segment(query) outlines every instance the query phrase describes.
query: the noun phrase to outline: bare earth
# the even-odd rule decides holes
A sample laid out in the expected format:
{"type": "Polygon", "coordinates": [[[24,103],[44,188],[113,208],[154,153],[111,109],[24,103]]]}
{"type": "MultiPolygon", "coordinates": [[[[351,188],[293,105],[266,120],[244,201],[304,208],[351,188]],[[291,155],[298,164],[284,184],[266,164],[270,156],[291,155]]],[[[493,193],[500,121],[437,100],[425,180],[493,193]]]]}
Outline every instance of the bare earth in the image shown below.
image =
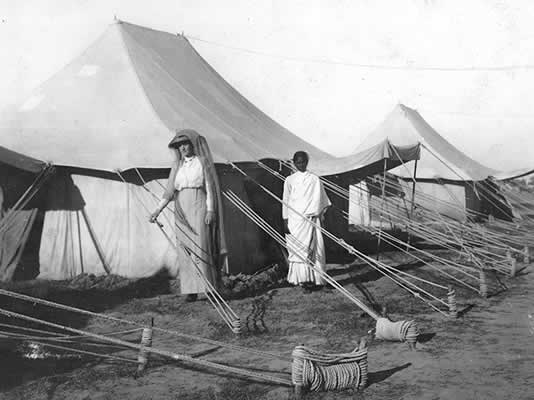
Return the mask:
{"type": "MultiPolygon", "coordinates": [[[[332,266],[330,272],[350,290],[368,302],[387,305],[392,320],[416,319],[423,334],[417,351],[410,351],[405,344],[373,341],[369,349],[370,384],[365,390],[306,394],[306,399],[527,399],[534,399],[534,303],[532,299],[534,288],[534,275],[526,269],[514,279],[502,279],[508,290],[502,292],[497,281],[492,281],[490,298],[485,300],[466,290],[458,290],[459,309],[463,311],[459,319],[452,320],[436,312],[386,279],[360,267],[332,266]]],[[[185,303],[182,297],[172,294],[142,299],[132,299],[107,310],[108,314],[127,319],[147,322],[154,316],[156,326],[282,354],[288,358],[295,345],[302,344],[325,351],[346,352],[356,347],[359,339],[373,325],[373,321],[333,289],[306,294],[296,288],[282,287],[257,297],[231,301],[231,305],[245,321],[258,299],[266,304],[265,324],[268,330],[251,328],[242,338],[236,338],[221,322],[208,302],[185,303]]],[[[151,363],[142,377],[134,378],[135,364],[89,359],[66,368],[42,369],[39,374],[30,374],[17,385],[5,385],[0,399],[66,399],[71,400],[94,399],[210,399],[214,400],[267,399],[288,399],[292,397],[292,388],[251,381],[228,374],[152,357],[151,363]]],[[[200,358],[250,369],[290,379],[290,362],[241,353],[157,333],[154,337],[154,347],[190,354],[204,352],[200,358]]],[[[107,332],[121,330],[127,327],[91,318],[83,327],[94,331],[107,332]]],[[[444,283],[429,267],[414,267],[410,269],[416,274],[444,283]]],[[[112,354],[135,358],[135,352],[116,352],[112,354]]],[[[3,376],[10,367],[3,361],[0,372],[3,376]]]]}

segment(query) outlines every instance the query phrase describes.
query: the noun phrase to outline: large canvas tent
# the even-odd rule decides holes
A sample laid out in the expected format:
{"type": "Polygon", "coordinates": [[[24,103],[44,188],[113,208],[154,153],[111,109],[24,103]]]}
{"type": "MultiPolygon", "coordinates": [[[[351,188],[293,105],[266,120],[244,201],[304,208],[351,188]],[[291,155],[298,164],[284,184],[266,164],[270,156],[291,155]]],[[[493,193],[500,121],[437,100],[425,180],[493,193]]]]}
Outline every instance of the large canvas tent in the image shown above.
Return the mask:
{"type": "Polygon", "coordinates": [[[509,179],[526,171],[508,173],[497,171],[481,164],[466,155],[440,135],[433,127],[429,125],[417,111],[399,103],[379,126],[362,141],[357,150],[366,149],[387,138],[394,146],[421,144],[421,154],[418,162],[402,165],[390,171],[404,182],[406,197],[411,203],[412,184],[415,176],[417,192],[425,195],[417,199],[420,204],[457,220],[465,220],[470,210],[482,214],[492,214],[496,217],[509,218],[513,213],[505,198],[500,195],[496,186],[491,184],[492,179],[509,179]]]}
{"type": "MultiPolygon", "coordinates": [[[[382,141],[352,156],[336,159],[296,136],[275,122],[249,102],[231,86],[198,54],[185,37],[116,21],[85,51],[33,92],[26,100],[0,113],[0,185],[8,200],[4,202],[4,209],[12,208],[19,197],[30,192],[32,197],[23,207],[35,215],[15,223],[12,217],[1,229],[22,240],[2,241],[3,254],[10,252],[9,262],[2,260],[3,281],[16,277],[14,265],[21,264],[25,252],[37,267],[20,273],[21,278],[39,277],[55,279],[69,278],[79,273],[103,273],[104,269],[125,276],[147,276],[165,265],[174,273],[176,268],[174,251],[156,226],[147,222],[148,210],[157,200],[145,188],[160,194],[172,159],[167,147],[175,129],[192,128],[201,133],[210,145],[222,187],[233,191],[262,213],[274,227],[280,222],[280,206],[267,199],[230,166],[229,162],[238,163],[253,177],[280,194],[282,184],[256,165],[255,160],[269,159],[275,168],[283,169],[278,160],[287,160],[295,150],[307,150],[311,158],[310,169],[334,180],[348,173],[371,174],[381,169],[385,158],[391,168],[401,163],[396,154],[405,162],[418,157],[418,146],[392,148],[388,141],[382,141]],[[31,247],[22,238],[36,237],[31,247]],[[52,164],[55,173],[42,176],[52,164]],[[43,184],[39,191],[32,191],[35,186],[43,184]]],[[[229,272],[253,272],[272,260],[272,243],[244,216],[227,204],[224,208],[229,252],[229,272]]],[[[172,214],[167,213],[162,220],[172,237],[172,214]]]]}

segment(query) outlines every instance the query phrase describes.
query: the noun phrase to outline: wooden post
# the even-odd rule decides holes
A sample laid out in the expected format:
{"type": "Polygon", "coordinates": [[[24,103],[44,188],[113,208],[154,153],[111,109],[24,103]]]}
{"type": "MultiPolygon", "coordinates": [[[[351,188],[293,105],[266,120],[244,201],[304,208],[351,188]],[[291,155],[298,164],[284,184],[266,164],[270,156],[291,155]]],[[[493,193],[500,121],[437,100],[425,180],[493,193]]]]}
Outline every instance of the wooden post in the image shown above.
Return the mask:
{"type": "Polygon", "coordinates": [[[529,264],[530,262],[530,258],[529,247],[526,245],[525,244],[524,251],[524,262],[525,264],[529,264]]]}
{"type": "Polygon", "coordinates": [[[144,370],[148,362],[148,353],[146,349],[152,346],[153,324],[154,319],[152,317],[151,327],[143,328],[141,339],[140,347],[138,355],[138,363],[139,363],[136,375],[140,375],[144,370]]]}
{"type": "Polygon", "coordinates": [[[484,298],[486,298],[488,294],[488,288],[487,284],[486,275],[484,268],[480,268],[479,272],[480,276],[480,295],[484,298]]]}
{"type": "Polygon", "coordinates": [[[413,220],[413,215],[415,207],[415,203],[416,183],[416,176],[417,172],[418,160],[415,160],[413,179],[412,183],[411,204],[408,223],[408,233],[406,251],[409,251],[409,246],[411,243],[411,224],[413,220]]]}
{"type": "Polygon", "coordinates": [[[80,262],[81,274],[85,273],[84,272],[83,255],[82,246],[81,231],[81,227],[79,215],[79,211],[76,211],[77,227],[78,238],[79,252],[80,262]]]}
{"type": "Polygon", "coordinates": [[[385,198],[386,178],[387,164],[387,160],[388,159],[384,158],[383,174],[382,191],[382,195],[381,193],[382,198],[380,216],[379,233],[378,231],[377,249],[376,260],[378,261],[379,260],[380,250],[381,238],[383,219],[383,215],[385,198]]]}
{"type": "Polygon", "coordinates": [[[515,277],[515,276],[517,272],[517,263],[516,259],[512,256],[511,251],[508,249],[506,252],[506,256],[510,263],[510,277],[515,277]]]}
{"type": "Polygon", "coordinates": [[[415,202],[416,184],[416,176],[417,172],[418,160],[415,160],[414,171],[412,187],[412,197],[410,214],[410,218],[413,219],[413,214],[415,206],[415,202]]]}

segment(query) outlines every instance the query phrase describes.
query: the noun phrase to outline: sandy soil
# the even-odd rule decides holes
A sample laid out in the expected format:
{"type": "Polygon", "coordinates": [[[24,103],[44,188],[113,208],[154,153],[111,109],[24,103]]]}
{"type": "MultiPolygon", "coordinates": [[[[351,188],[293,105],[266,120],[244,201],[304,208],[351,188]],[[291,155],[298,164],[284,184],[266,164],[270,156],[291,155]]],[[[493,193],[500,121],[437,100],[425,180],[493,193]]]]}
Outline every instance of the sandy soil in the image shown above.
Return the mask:
{"type": "MultiPolygon", "coordinates": [[[[534,303],[532,299],[534,276],[528,268],[514,279],[502,279],[508,290],[502,291],[502,285],[492,280],[490,299],[482,299],[467,290],[458,289],[458,300],[461,316],[455,320],[442,316],[386,279],[360,266],[330,266],[330,272],[350,290],[369,303],[375,305],[386,304],[392,320],[416,319],[423,333],[417,351],[410,351],[405,344],[373,341],[369,349],[370,385],[362,392],[347,391],[307,394],[306,399],[487,399],[534,399],[534,303]]],[[[356,347],[359,339],[373,325],[373,321],[334,290],[325,290],[306,294],[297,288],[283,287],[272,290],[257,297],[231,301],[231,305],[245,321],[251,314],[254,303],[260,301],[266,305],[264,322],[267,329],[251,327],[241,338],[236,338],[222,323],[208,302],[185,303],[182,297],[172,294],[126,300],[112,305],[105,312],[114,316],[147,323],[154,317],[156,326],[282,354],[288,358],[295,345],[302,344],[325,351],[346,352],[356,347]]],[[[143,376],[135,378],[136,365],[118,362],[84,359],[50,367],[28,366],[26,370],[17,372],[16,382],[4,382],[0,399],[99,399],[210,399],[214,400],[267,399],[289,399],[292,395],[292,388],[261,383],[206,369],[153,357],[143,376]]],[[[285,378],[290,378],[290,362],[237,352],[189,341],[168,335],[159,334],[154,337],[154,347],[190,354],[205,352],[200,358],[242,367],[285,378]]],[[[106,332],[125,328],[119,325],[89,318],[78,325],[93,331],[106,332]]],[[[442,278],[426,266],[411,265],[406,268],[418,275],[442,282],[442,278]]],[[[17,365],[4,362],[0,371],[3,376],[17,365]]],[[[135,353],[122,352],[113,354],[134,357],[135,353]]]]}

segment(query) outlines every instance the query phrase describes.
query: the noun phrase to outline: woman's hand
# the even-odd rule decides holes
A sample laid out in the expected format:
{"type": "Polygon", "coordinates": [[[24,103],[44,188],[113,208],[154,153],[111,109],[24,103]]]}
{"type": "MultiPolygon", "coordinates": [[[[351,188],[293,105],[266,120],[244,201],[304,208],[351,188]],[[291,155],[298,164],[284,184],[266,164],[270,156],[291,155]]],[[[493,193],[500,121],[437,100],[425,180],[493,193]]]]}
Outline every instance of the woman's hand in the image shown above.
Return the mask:
{"type": "Polygon", "coordinates": [[[205,218],[205,223],[206,225],[210,225],[215,222],[215,213],[212,211],[207,211],[205,218]]]}
{"type": "Polygon", "coordinates": [[[150,215],[149,220],[150,223],[155,223],[160,213],[160,211],[159,209],[155,211],[150,215]]]}
{"type": "Polygon", "coordinates": [[[328,208],[325,208],[320,214],[320,216],[319,216],[321,224],[324,225],[325,219],[325,215],[328,208]]]}

